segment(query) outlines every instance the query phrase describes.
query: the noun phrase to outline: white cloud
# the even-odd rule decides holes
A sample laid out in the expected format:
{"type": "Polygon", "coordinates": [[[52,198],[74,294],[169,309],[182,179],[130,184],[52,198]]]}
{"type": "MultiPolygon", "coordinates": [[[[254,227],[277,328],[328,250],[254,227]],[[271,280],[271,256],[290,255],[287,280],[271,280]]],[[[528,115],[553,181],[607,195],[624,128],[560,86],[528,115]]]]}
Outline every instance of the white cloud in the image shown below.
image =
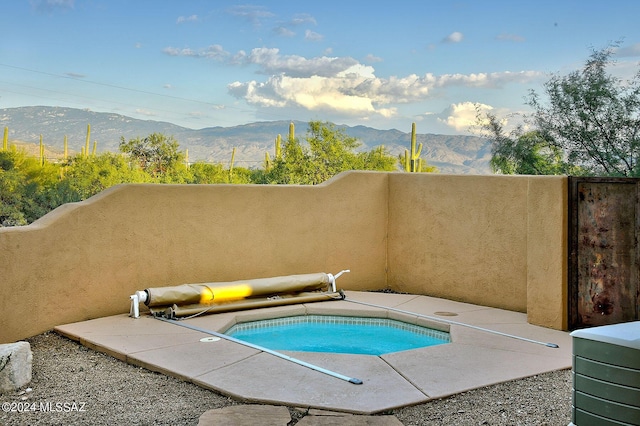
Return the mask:
{"type": "Polygon", "coordinates": [[[443,42],[448,43],[458,43],[462,41],[464,37],[464,35],[460,32],[457,32],[457,31],[450,34],[446,37],[444,38],[443,42]]]}
{"type": "Polygon", "coordinates": [[[511,132],[518,128],[527,130],[529,126],[526,120],[528,112],[523,110],[519,111],[510,110],[505,108],[496,108],[490,105],[474,102],[466,101],[451,105],[440,114],[436,121],[445,124],[458,132],[469,132],[484,137],[491,137],[491,134],[486,131],[482,126],[488,123],[486,115],[489,113],[497,118],[502,126],[505,133],[511,132]]]}
{"type": "Polygon", "coordinates": [[[229,57],[230,54],[223,49],[221,45],[215,44],[211,45],[202,51],[201,50],[200,55],[207,58],[218,59],[223,60],[229,57]]]}
{"type": "Polygon", "coordinates": [[[170,56],[186,56],[197,57],[198,55],[196,52],[189,48],[183,48],[183,49],[172,47],[167,47],[163,49],[163,53],[164,53],[170,56]]]}
{"type": "Polygon", "coordinates": [[[324,38],[324,36],[318,33],[314,32],[310,30],[306,30],[305,33],[305,40],[310,41],[322,41],[324,38]]]}
{"type": "Polygon", "coordinates": [[[194,22],[198,21],[198,16],[194,14],[186,17],[185,16],[181,16],[177,18],[177,24],[181,24],[187,22],[194,22]]]}
{"type": "Polygon", "coordinates": [[[504,72],[484,73],[460,74],[450,74],[441,76],[437,78],[437,86],[442,87],[450,86],[481,87],[494,88],[501,87],[508,83],[519,83],[530,82],[545,76],[543,73],[536,71],[522,71],[518,72],[502,71],[504,72]]]}
{"type": "Polygon", "coordinates": [[[635,44],[628,46],[616,49],[614,51],[616,56],[621,57],[635,57],[640,56],[640,43],[635,43],[635,44]]]}
{"type": "Polygon", "coordinates": [[[278,75],[270,78],[264,83],[253,81],[245,83],[235,82],[229,85],[229,92],[238,98],[242,98],[249,103],[267,107],[301,107],[311,111],[332,111],[350,115],[376,112],[371,99],[356,95],[350,94],[344,89],[352,78],[331,78],[316,76],[301,78],[278,75]]]}
{"type": "Polygon", "coordinates": [[[283,37],[287,37],[290,38],[295,36],[295,32],[283,26],[279,26],[275,28],[274,27],[273,32],[276,34],[283,37]]]}
{"type": "Polygon", "coordinates": [[[316,25],[317,23],[314,17],[308,14],[304,13],[302,14],[298,14],[294,15],[294,16],[290,22],[291,25],[300,25],[309,24],[316,25]]]}
{"type": "MultiPolygon", "coordinates": [[[[301,57],[288,57],[287,61],[279,57],[276,51],[267,49],[249,54],[253,63],[260,64],[273,75],[265,82],[252,81],[243,83],[237,81],[228,86],[229,93],[254,105],[273,107],[296,107],[311,110],[331,110],[351,114],[378,114],[386,116],[394,115],[397,111],[396,104],[418,103],[433,97],[432,91],[451,86],[493,88],[512,82],[525,82],[541,76],[538,72],[475,74],[464,75],[460,74],[436,76],[430,73],[420,76],[413,74],[408,76],[383,78],[376,77],[374,68],[355,62],[345,69],[343,62],[338,66],[332,62],[335,58],[319,58],[309,60],[301,57]]],[[[471,103],[462,103],[454,106],[444,122],[457,129],[470,124],[467,112],[471,103]]],[[[472,107],[473,117],[475,121],[475,109],[472,107]]]]}
{"type": "Polygon", "coordinates": [[[358,63],[355,59],[347,57],[329,57],[325,56],[308,59],[304,57],[296,55],[280,55],[278,48],[255,48],[249,54],[242,57],[242,61],[246,64],[259,65],[261,73],[269,75],[283,73],[293,77],[303,77],[322,76],[327,77],[334,76],[341,72],[358,63]]]}
{"type": "MultiPolygon", "coordinates": [[[[227,86],[229,94],[250,104],[263,107],[286,108],[300,108],[312,111],[332,111],[354,116],[360,114],[389,117],[398,114],[398,104],[419,103],[437,97],[442,97],[445,89],[452,87],[494,89],[512,83],[528,83],[545,77],[542,72],[532,71],[434,75],[430,73],[401,76],[377,77],[372,65],[365,65],[350,57],[323,56],[308,58],[297,55],[282,55],[277,48],[255,48],[249,52],[239,51],[233,56],[218,44],[198,51],[188,48],[165,48],[164,53],[173,56],[184,56],[198,58],[213,58],[225,64],[257,67],[256,73],[267,76],[266,80],[236,81],[227,86]]],[[[441,121],[458,130],[462,126],[469,126],[469,121],[466,113],[471,102],[452,105],[451,112],[441,121]]],[[[472,117],[475,121],[475,109],[472,117]]]]}
{"type": "Polygon", "coordinates": [[[478,108],[482,114],[482,111],[487,112],[494,109],[490,105],[468,102],[453,104],[444,112],[445,118],[438,118],[439,122],[443,123],[457,131],[467,132],[471,128],[475,126],[477,121],[478,108]]]}
{"type": "MultiPolygon", "coordinates": [[[[290,20],[279,24],[271,30],[277,35],[290,38],[295,36],[296,34],[295,28],[305,25],[318,25],[314,17],[308,14],[297,14],[290,20]]],[[[310,30],[306,30],[305,33],[304,39],[308,41],[320,41],[324,39],[324,36],[310,30]]]]}
{"type": "Polygon", "coordinates": [[[163,49],[163,53],[164,53],[170,56],[182,56],[198,58],[206,58],[220,60],[225,60],[229,58],[230,54],[223,49],[222,46],[215,44],[203,49],[196,51],[190,48],[183,48],[167,47],[163,49]]]}
{"type": "Polygon", "coordinates": [[[429,75],[422,77],[414,74],[401,78],[393,76],[387,79],[371,77],[369,78],[363,78],[360,82],[349,89],[350,93],[363,97],[372,98],[377,104],[408,103],[416,101],[426,99],[434,85],[435,79],[429,75]]]}

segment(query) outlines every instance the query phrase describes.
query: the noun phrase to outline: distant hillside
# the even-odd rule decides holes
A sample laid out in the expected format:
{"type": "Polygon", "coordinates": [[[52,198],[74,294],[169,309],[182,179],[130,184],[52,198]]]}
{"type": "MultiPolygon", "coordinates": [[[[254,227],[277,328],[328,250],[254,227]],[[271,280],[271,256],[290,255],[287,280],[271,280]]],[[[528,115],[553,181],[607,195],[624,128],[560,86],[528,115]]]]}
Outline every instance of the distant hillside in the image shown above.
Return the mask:
{"type": "MultiPolygon", "coordinates": [[[[60,152],[63,148],[64,135],[68,137],[69,151],[79,152],[85,143],[87,124],[91,124],[91,149],[94,141],[98,142],[98,152],[108,151],[117,152],[121,136],[127,140],[138,137],[144,137],[152,133],[161,133],[175,138],[179,143],[181,149],[188,149],[190,161],[225,162],[230,160],[232,149],[236,148],[236,164],[245,167],[260,167],[267,151],[273,155],[275,137],[280,133],[285,139],[288,133],[289,121],[260,122],[231,127],[213,127],[194,130],[168,123],[149,120],[140,120],[112,113],[102,113],[70,108],[36,106],[0,109],[0,127],[9,127],[9,140],[38,144],[41,133],[48,149],[60,152]]],[[[429,164],[437,166],[441,173],[472,174],[489,174],[490,142],[480,137],[457,135],[417,134],[417,141],[424,144],[422,156],[429,164]]],[[[383,145],[395,155],[401,154],[410,144],[410,133],[396,130],[379,130],[363,126],[337,126],[350,136],[356,138],[363,144],[361,149],[366,150],[383,145]]],[[[303,138],[306,134],[308,123],[295,121],[296,136],[303,138]]],[[[406,123],[409,131],[411,123],[406,123]]]]}

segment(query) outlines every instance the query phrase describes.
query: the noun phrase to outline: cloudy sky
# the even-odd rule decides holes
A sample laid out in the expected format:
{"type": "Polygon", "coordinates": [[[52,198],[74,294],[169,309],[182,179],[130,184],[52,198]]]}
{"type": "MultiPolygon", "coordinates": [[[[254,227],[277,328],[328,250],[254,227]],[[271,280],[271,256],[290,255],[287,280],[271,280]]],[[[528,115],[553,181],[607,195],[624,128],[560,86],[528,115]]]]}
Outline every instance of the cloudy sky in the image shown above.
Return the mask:
{"type": "Polygon", "coordinates": [[[410,130],[412,121],[417,123],[419,133],[467,134],[475,119],[476,103],[501,116],[526,112],[525,98],[531,89],[539,91],[553,73],[563,75],[581,67],[593,49],[601,49],[618,40],[616,73],[627,78],[637,71],[640,58],[640,2],[629,0],[538,0],[534,1],[492,0],[401,0],[377,2],[354,0],[290,1],[164,0],[13,0],[3,2],[0,23],[0,108],[39,105],[67,106],[173,123],[192,128],[235,125],[272,120],[330,121],[340,125],[363,125],[381,129],[410,130]]]}

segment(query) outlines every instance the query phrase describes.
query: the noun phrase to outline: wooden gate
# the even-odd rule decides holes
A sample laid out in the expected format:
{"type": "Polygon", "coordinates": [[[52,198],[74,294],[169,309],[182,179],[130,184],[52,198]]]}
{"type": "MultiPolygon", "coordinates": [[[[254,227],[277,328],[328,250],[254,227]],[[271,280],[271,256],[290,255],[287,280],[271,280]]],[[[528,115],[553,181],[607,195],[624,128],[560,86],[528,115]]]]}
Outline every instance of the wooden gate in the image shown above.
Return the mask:
{"type": "Polygon", "coordinates": [[[638,320],[640,305],[639,264],[638,233],[640,221],[640,213],[638,191],[640,179],[632,178],[589,178],[569,177],[569,325],[570,329],[612,324],[638,320]]]}

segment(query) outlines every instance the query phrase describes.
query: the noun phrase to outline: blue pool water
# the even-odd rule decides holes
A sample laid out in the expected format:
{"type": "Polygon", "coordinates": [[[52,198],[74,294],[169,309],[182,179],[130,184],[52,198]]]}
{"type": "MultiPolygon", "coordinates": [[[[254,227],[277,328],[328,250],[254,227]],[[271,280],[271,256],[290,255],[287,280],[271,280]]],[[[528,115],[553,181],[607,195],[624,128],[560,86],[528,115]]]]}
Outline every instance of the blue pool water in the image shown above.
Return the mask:
{"type": "Polygon", "coordinates": [[[390,319],[313,315],[305,315],[267,320],[263,320],[236,324],[224,333],[230,336],[276,351],[299,351],[378,355],[451,342],[448,333],[390,319]]]}

